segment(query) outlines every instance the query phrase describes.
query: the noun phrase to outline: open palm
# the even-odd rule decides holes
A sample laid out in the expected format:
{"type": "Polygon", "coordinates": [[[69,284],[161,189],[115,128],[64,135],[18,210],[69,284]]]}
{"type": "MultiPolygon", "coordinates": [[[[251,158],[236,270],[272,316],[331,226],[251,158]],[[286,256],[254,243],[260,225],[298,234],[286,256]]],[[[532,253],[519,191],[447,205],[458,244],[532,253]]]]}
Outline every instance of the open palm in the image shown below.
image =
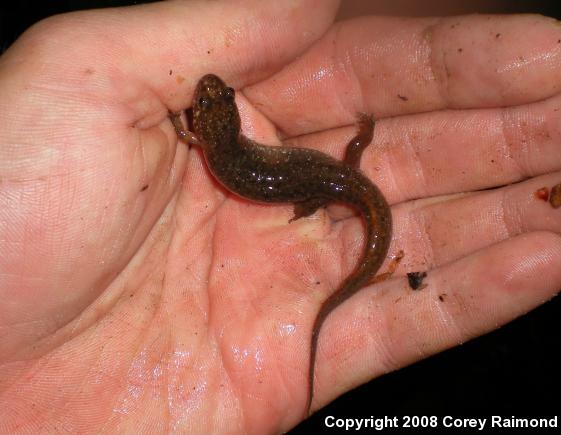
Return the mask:
{"type": "Polygon", "coordinates": [[[360,253],[363,230],[360,220],[343,210],[331,209],[288,224],[293,207],[254,205],[224,191],[210,175],[199,150],[179,144],[166,112],[187,107],[199,76],[213,71],[237,88],[244,134],[264,143],[279,145],[278,132],[293,145],[316,148],[340,158],[353,132],[356,111],[372,112],[378,119],[374,141],[365,152],[361,166],[393,203],[394,235],[390,255],[402,249],[406,255],[393,279],[366,288],[334,312],[322,330],[317,358],[315,409],[362,382],[497,327],[552,297],[561,286],[561,214],[533,192],[561,181],[560,27],[545,17],[463,17],[420,20],[372,17],[331,25],[337,4],[324,2],[319,10],[305,0],[294,10],[285,2],[264,8],[248,2],[172,2],[132,8],[78,13],[49,19],[30,29],[0,60],[0,430],[105,431],[125,430],[211,432],[279,432],[298,424],[305,412],[310,330],[319,305],[353,269],[360,253]],[[403,273],[428,269],[427,288],[411,293],[403,273]]]}

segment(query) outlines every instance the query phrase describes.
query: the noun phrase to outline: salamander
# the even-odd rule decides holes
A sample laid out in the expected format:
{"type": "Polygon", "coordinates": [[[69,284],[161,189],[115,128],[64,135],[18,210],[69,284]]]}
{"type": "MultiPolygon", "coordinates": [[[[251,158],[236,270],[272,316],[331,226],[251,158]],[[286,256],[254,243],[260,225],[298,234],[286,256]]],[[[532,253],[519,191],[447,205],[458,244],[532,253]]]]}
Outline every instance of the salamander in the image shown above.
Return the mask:
{"type": "Polygon", "coordinates": [[[307,412],[310,413],[314,391],[314,371],[319,335],[325,320],[333,310],[367,284],[374,276],[382,264],[387,254],[391,238],[392,224],[390,208],[381,192],[358,168],[363,150],[372,141],[374,126],[373,116],[359,113],[358,134],[348,143],[344,160],[340,161],[316,150],[294,147],[273,147],[260,144],[244,136],[241,132],[240,118],[235,101],[235,91],[216,75],[208,74],[201,78],[197,84],[192,103],[193,121],[193,133],[183,127],[179,113],[171,113],[170,118],[180,139],[198,145],[202,148],[206,162],[212,174],[226,189],[248,200],[267,203],[294,203],[294,216],[290,221],[311,215],[318,209],[334,202],[345,203],[356,209],[363,217],[366,230],[366,239],[361,257],[355,269],[321,305],[313,323],[310,339],[310,355],[308,371],[308,387],[307,412]]]}

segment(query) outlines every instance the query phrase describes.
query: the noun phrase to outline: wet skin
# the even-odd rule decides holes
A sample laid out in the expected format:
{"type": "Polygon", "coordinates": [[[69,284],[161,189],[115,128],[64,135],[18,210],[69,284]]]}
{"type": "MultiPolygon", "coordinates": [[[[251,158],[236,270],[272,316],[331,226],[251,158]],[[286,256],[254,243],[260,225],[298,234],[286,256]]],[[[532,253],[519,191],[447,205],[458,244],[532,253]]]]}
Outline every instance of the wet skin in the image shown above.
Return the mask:
{"type": "Polygon", "coordinates": [[[170,116],[179,138],[202,147],[208,167],[219,182],[227,189],[244,198],[258,202],[294,204],[294,216],[291,221],[313,214],[317,209],[333,202],[345,203],[358,210],[364,219],[366,230],[366,240],[361,258],[353,273],[348,276],[334,293],[323,302],[315,319],[312,330],[309,369],[309,390],[307,408],[309,414],[314,392],[314,370],[319,333],[325,320],[332,311],[372,279],[385,259],[391,238],[391,214],[388,204],[380,191],[358,168],[363,150],[372,141],[374,124],[372,117],[365,114],[359,114],[359,132],[348,144],[344,161],[338,161],[319,151],[304,148],[264,146],[247,138],[240,133],[240,119],[235,100],[235,92],[217,76],[209,74],[199,80],[193,99],[193,133],[184,129],[178,113],[170,116]]]}

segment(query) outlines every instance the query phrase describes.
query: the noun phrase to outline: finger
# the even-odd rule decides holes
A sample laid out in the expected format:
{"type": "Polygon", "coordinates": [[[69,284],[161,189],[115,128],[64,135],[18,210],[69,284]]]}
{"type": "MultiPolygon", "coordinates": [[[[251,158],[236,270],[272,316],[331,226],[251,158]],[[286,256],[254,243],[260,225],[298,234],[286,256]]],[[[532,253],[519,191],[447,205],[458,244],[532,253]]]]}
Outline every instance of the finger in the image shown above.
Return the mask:
{"type": "MultiPolygon", "coordinates": [[[[561,128],[561,96],[556,96],[544,101],[510,108],[442,111],[377,120],[373,143],[365,149],[360,167],[382,190],[392,203],[431,196],[484,189],[512,183],[531,177],[561,170],[561,128]]],[[[329,153],[340,159],[343,155],[345,145],[356,130],[356,125],[290,139],[290,143],[297,146],[316,148],[329,153]]]]}
{"type": "MultiPolygon", "coordinates": [[[[405,255],[394,276],[398,276],[407,272],[431,270],[444,265],[513,237],[532,232],[549,232],[553,235],[561,235],[561,211],[554,209],[544,196],[539,194],[540,189],[545,188],[549,190],[561,181],[561,171],[497,189],[467,194],[431,198],[423,200],[409,202],[392,207],[393,238],[388,259],[403,251],[405,255]]],[[[345,221],[344,230],[341,239],[351,241],[341,247],[345,259],[357,258],[362,248],[357,235],[362,233],[362,222],[358,219],[345,221]]],[[[354,261],[345,260],[346,268],[341,274],[348,274],[354,266],[354,261]]],[[[341,278],[333,277],[335,281],[341,278]]]]}
{"type": "Polygon", "coordinates": [[[379,284],[367,291],[361,292],[335,311],[325,324],[319,344],[316,370],[318,407],[344,392],[372,378],[396,369],[492,330],[531,310],[556,294],[561,286],[561,237],[545,232],[535,232],[510,239],[431,272],[425,282],[429,285],[422,291],[412,292],[403,278],[395,288],[396,281],[379,284]]]}
{"type": "Polygon", "coordinates": [[[556,20],[539,16],[526,15],[510,16],[476,16],[412,19],[381,17],[365,17],[340,23],[323,36],[306,54],[271,78],[246,90],[246,95],[277,125],[289,135],[303,134],[352,122],[357,111],[372,112],[377,118],[452,108],[478,108],[516,105],[538,101],[558,93],[560,85],[561,59],[561,29],[556,20]]]}
{"type": "Polygon", "coordinates": [[[552,236],[561,236],[561,212],[553,208],[547,201],[537,195],[538,190],[544,187],[549,188],[561,181],[560,172],[501,188],[448,199],[420,201],[407,203],[396,207],[392,210],[396,240],[392,249],[396,250],[403,249],[406,254],[399,270],[406,271],[431,270],[506,240],[526,233],[537,232],[550,232],[552,236]]]}

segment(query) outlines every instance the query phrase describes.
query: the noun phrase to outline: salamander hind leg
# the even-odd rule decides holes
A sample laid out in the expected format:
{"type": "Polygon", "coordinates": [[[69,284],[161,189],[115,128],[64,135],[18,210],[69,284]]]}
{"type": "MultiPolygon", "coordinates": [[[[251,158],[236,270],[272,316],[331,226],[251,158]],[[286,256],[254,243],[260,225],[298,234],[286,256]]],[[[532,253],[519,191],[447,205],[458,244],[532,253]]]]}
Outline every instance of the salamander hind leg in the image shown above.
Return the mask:
{"type": "Polygon", "coordinates": [[[404,251],[400,250],[391,260],[387,267],[387,271],[383,273],[376,275],[369,280],[369,284],[373,284],[381,282],[391,278],[404,256],[404,251]]]}
{"type": "Polygon", "coordinates": [[[300,202],[294,204],[294,216],[289,220],[289,224],[290,223],[303,217],[307,217],[313,214],[320,208],[325,206],[329,201],[323,198],[312,198],[306,201],[300,202]]]}
{"type": "Polygon", "coordinates": [[[358,132],[349,142],[347,146],[344,161],[348,165],[356,169],[359,167],[362,154],[365,148],[372,142],[375,123],[373,116],[365,113],[358,113],[358,132]]]}

